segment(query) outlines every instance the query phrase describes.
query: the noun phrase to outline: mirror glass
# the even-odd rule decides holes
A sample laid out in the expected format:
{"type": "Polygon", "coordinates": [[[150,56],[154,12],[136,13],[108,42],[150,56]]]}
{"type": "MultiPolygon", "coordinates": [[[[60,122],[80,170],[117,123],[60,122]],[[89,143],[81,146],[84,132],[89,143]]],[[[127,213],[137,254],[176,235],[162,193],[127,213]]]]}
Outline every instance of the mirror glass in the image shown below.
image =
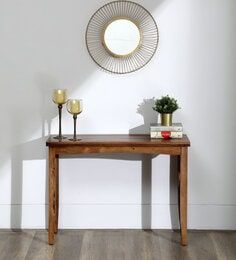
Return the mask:
{"type": "Polygon", "coordinates": [[[117,56],[127,56],[134,52],[138,47],[140,44],[141,40],[141,36],[140,31],[136,24],[133,22],[127,19],[117,19],[108,24],[108,25],[105,29],[104,33],[104,37],[103,41],[106,48],[112,55],[117,56]]]}

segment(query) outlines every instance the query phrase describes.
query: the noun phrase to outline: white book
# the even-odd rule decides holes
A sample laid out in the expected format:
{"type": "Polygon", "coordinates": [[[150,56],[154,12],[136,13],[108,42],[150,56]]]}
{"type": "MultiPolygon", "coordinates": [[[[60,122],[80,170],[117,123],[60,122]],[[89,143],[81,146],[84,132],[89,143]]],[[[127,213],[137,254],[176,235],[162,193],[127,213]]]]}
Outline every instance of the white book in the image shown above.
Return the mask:
{"type": "Polygon", "coordinates": [[[182,138],[183,136],[183,132],[163,131],[157,131],[155,132],[151,132],[151,138],[165,139],[166,137],[166,139],[171,138],[182,138]]]}
{"type": "Polygon", "coordinates": [[[152,124],[150,125],[150,129],[151,133],[153,130],[154,132],[161,131],[168,131],[179,132],[183,131],[183,127],[182,123],[173,123],[172,126],[163,126],[159,123],[157,124],[152,124]]]}

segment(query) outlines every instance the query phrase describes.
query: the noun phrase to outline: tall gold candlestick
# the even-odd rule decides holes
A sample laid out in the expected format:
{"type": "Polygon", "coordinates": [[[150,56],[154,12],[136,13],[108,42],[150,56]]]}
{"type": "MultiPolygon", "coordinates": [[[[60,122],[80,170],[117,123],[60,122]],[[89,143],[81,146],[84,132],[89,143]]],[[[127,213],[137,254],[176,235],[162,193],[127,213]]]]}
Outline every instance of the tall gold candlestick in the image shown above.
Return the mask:
{"type": "Polygon", "coordinates": [[[53,92],[53,102],[57,104],[58,105],[59,117],[59,135],[53,138],[61,140],[65,138],[66,137],[62,136],[61,123],[62,110],[63,104],[65,104],[67,100],[67,90],[65,89],[55,89],[53,92]]]}

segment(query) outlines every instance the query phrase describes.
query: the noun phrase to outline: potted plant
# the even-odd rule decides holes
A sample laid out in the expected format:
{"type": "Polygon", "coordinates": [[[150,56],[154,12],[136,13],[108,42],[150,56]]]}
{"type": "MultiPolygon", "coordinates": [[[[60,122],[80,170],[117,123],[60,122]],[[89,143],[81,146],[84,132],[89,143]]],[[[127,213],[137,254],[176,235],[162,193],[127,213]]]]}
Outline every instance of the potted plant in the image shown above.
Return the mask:
{"type": "Polygon", "coordinates": [[[166,126],[171,126],[172,124],[172,115],[176,110],[180,108],[178,104],[176,99],[169,97],[169,95],[165,96],[162,96],[160,99],[156,99],[155,101],[155,105],[153,108],[153,110],[157,111],[161,116],[161,125],[166,126]]]}

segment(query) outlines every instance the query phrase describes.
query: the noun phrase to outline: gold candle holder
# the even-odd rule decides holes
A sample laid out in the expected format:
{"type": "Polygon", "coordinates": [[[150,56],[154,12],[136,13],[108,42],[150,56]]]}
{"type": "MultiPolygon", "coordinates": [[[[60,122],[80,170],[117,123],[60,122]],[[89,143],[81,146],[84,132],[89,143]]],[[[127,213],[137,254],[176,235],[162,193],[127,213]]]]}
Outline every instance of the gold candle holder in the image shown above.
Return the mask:
{"type": "Polygon", "coordinates": [[[76,127],[77,115],[81,113],[83,109],[83,103],[81,99],[69,99],[67,102],[67,108],[68,112],[72,114],[73,115],[74,125],[74,131],[73,138],[68,140],[74,141],[78,141],[82,139],[77,139],[76,134],[76,127]]]}
{"type": "Polygon", "coordinates": [[[63,136],[62,137],[62,133],[61,120],[63,104],[65,104],[67,101],[67,90],[65,89],[56,89],[54,90],[53,91],[53,98],[52,98],[54,103],[58,105],[59,119],[59,132],[58,136],[54,137],[55,139],[59,139],[59,140],[67,138],[63,136]]]}

